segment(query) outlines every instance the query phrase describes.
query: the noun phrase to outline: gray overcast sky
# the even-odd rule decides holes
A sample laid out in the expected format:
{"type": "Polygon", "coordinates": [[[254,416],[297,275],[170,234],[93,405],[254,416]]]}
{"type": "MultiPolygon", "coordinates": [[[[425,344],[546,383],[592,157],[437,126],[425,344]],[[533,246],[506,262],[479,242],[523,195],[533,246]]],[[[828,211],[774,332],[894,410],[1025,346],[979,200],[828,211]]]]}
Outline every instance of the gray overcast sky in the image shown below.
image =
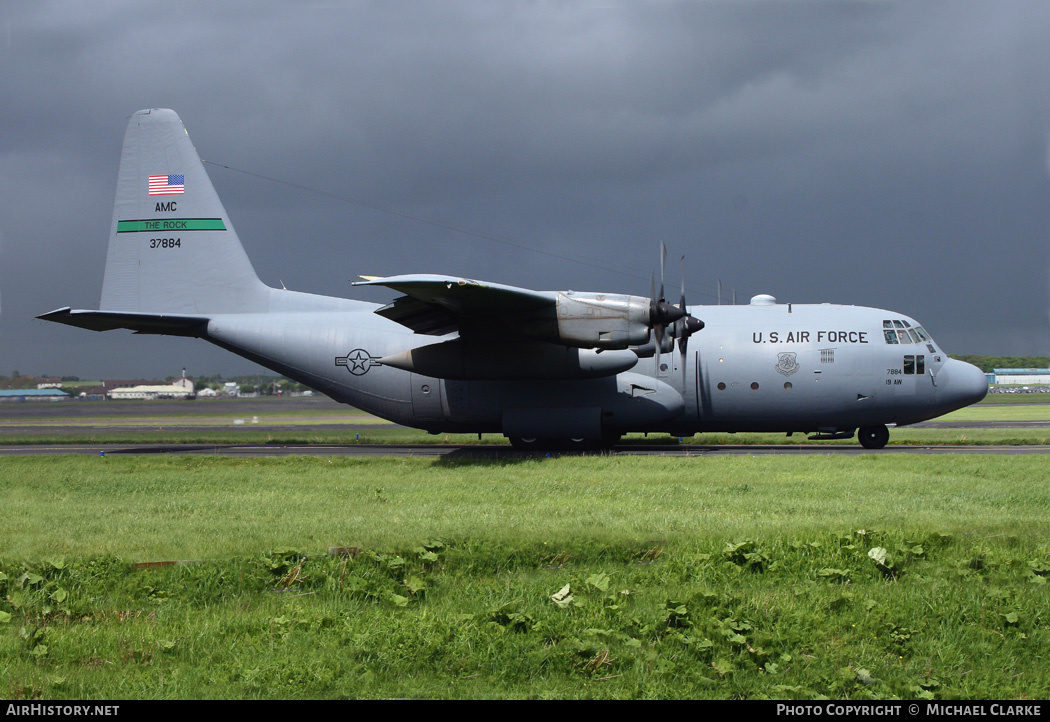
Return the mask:
{"type": "Polygon", "coordinates": [[[89,3],[0,1],[0,372],[114,377],[248,372],[259,368],[200,341],[84,331],[32,319],[59,306],[98,307],[120,149],[128,115],[143,107],[176,109],[205,160],[436,221],[445,228],[211,165],[207,168],[263,281],[315,293],[388,301],[391,291],[349,287],[355,275],[438,271],[532,288],[647,293],[661,240],[669,248],[668,285],[679,288],[679,256],[685,253],[690,304],[713,303],[719,278],[726,300],[770,292],[781,301],[846,303],[892,309],[918,318],[950,353],[1050,354],[1050,2],[617,2],[201,2],[97,1],[89,3]]]}

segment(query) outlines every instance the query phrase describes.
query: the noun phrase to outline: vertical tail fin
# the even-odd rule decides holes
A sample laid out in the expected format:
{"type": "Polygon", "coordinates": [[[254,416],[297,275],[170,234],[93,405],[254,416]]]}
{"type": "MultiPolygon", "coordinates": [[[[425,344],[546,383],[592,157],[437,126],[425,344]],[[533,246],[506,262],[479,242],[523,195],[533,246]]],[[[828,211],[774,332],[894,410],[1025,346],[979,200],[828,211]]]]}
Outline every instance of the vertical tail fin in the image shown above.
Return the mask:
{"type": "Polygon", "coordinates": [[[100,308],[109,311],[180,314],[197,314],[266,311],[270,289],[259,280],[218,197],[179,116],[170,109],[140,110],[132,116],[124,140],[100,308]]]}

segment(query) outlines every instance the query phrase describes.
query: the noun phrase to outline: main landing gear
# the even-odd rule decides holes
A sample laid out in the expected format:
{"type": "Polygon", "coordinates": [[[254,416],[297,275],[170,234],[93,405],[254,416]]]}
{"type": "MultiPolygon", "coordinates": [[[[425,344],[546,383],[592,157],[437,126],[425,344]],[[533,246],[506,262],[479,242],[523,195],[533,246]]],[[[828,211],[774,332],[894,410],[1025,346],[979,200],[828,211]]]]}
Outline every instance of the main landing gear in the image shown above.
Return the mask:
{"type": "Polygon", "coordinates": [[[610,433],[599,439],[583,438],[551,438],[529,437],[510,437],[510,442],[514,449],[524,451],[553,451],[558,450],[579,451],[598,450],[615,445],[620,439],[620,435],[610,433]]]}
{"type": "Polygon", "coordinates": [[[889,439],[889,429],[884,425],[865,427],[858,430],[858,439],[863,448],[875,450],[884,448],[889,439]]]}

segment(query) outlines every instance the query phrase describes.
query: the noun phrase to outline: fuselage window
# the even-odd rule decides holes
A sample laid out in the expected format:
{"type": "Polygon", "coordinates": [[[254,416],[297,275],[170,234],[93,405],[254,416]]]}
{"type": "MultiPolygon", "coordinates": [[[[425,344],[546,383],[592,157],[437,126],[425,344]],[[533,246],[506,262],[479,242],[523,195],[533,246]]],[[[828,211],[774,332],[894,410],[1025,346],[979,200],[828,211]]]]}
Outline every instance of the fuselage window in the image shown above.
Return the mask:
{"type": "Polygon", "coordinates": [[[906,375],[915,375],[915,355],[905,355],[903,363],[903,373],[906,375]]]}

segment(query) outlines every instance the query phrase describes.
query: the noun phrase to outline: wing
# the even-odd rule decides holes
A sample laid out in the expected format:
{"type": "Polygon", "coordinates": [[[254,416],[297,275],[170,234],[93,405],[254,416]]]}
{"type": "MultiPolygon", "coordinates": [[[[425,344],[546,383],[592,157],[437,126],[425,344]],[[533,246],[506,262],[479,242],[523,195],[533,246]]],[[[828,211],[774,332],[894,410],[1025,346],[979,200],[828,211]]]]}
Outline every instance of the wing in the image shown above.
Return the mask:
{"type": "Polygon", "coordinates": [[[522,332],[531,327],[556,323],[558,296],[556,292],[538,291],[456,277],[431,274],[412,274],[387,277],[368,277],[352,285],[373,285],[384,286],[405,294],[375,312],[420,334],[443,335],[454,332],[468,336],[495,337],[522,332]]]}
{"type": "Polygon", "coordinates": [[[644,345],[649,341],[651,328],[663,328],[686,316],[687,311],[672,306],[664,300],[618,294],[565,291],[538,291],[456,277],[426,274],[368,278],[353,285],[381,285],[406,294],[375,312],[421,334],[442,335],[458,332],[461,339],[476,341],[540,341],[571,347],[604,350],[620,350],[644,345]]]}
{"type": "MultiPolygon", "coordinates": [[[[629,297],[610,297],[604,294],[538,291],[468,279],[426,274],[368,278],[354,285],[382,285],[406,294],[375,312],[422,334],[443,335],[455,332],[460,337],[412,349],[379,359],[385,365],[439,378],[458,379],[587,379],[612,375],[633,368],[639,356],[627,349],[624,312],[631,306],[629,297]]],[[[648,299],[634,299],[634,304],[647,319],[648,299]]],[[[647,337],[648,329],[643,322],[636,332],[647,337]]]]}

